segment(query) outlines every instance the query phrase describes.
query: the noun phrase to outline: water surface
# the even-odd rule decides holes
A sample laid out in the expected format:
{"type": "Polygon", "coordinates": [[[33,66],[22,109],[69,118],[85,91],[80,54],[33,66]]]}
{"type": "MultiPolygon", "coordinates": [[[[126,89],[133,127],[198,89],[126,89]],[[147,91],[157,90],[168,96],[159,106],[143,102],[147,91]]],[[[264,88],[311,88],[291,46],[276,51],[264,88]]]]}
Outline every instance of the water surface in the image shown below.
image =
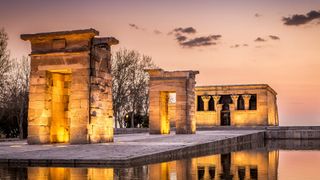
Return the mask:
{"type": "Polygon", "coordinates": [[[138,179],[161,180],[187,179],[194,180],[200,179],[207,180],[232,179],[237,180],[260,179],[300,180],[302,179],[315,180],[319,180],[320,164],[320,148],[318,148],[318,141],[311,142],[305,143],[272,143],[265,147],[248,150],[239,151],[220,154],[215,154],[192,158],[183,159],[153,164],[148,164],[134,167],[118,168],[105,168],[101,167],[97,168],[81,168],[59,167],[10,167],[6,166],[0,167],[0,179],[20,179],[45,180],[66,179],[64,180],[81,179],[99,180],[102,179],[138,179]],[[313,143],[316,147],[311,147],[313,143]],[[296,144],[296,146],[291,145],[296,144]]]}

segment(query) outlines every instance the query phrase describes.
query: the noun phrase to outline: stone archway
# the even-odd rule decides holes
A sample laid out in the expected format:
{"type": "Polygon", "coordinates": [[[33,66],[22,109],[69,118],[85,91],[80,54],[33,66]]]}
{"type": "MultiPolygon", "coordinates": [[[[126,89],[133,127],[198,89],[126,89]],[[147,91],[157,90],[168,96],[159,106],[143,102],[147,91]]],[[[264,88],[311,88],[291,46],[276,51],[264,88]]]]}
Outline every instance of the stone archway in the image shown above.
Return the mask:
{"type": "Polygon", "coordinates": [[[176,110],[175,114],[176,134],[192,134],[196,132],[195,108],[194,104],[195,100],[195,75],[200,73],[197,71],[173,71],[171,72],[160,69],[151,69],[146,71],[150,74],[149,89],[149,101],[150,99],[149,108],[149,130],[150,134],[170,134],[170,123],[168,111],[168,105],[169,93],[176,93],[176,110]]]}

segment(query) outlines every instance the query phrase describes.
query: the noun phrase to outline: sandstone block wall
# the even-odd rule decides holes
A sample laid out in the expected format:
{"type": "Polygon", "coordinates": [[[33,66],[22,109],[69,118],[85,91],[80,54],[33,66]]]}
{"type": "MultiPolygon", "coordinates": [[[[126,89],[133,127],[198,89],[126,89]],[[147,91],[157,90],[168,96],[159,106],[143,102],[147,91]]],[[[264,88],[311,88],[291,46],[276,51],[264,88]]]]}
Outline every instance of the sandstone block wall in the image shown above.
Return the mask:
{"type": "Polygon", "coordinates": [[[194,99],[195,93],[194,94],[195,80],[195,75],[198,74],[198,71],[178,71],[170,72],[164,71],[160,69],[154,69],[152,70],[147,70],[150,76],[149,87],[149,97],[150,101],[149,108],[149,129],[150,134],[166,134],[170,133],[170,125],[168,103],[169,93],[176,93],[175,121],[176,131],[177,134],[186,134],[195,133],[196,128],[195,119],[194,113],[195,113],[194,99]]]}
{"type": "Polygon", "coordinates": [[[31,34],[25,34],[21,35],[22,40],[30,40],[32,51],[30,55],[31,59],[30,87],[28,119],[28,144],[34,144],[64,142],[77,144],[78,143],[85,143],[108,142],[113,141],[113,121],[112,110],[110,64],[110,46],[119,42],[113,38],[95,38],[99,33],[93,29],[85,29],[87,30],[64,31],[58,32],[31,34]]]}

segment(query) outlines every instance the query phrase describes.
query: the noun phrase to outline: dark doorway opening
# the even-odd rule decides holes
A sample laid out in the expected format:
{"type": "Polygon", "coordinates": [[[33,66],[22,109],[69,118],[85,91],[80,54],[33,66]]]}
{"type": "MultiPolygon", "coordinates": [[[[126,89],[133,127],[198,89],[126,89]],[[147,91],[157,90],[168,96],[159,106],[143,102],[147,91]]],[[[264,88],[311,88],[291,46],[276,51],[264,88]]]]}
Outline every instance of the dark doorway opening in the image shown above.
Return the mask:
{"type": "Polygon", "coordinates": [[[231,96],[229,95],[225,95],[221,96],[221,97],[219,101],[219,104],[222,104],[222,107],[220,115],[220,125],[223,126],[230,126],[231,124],[230,109],[229,104],[233,103],[232,102],[231,96]]]}

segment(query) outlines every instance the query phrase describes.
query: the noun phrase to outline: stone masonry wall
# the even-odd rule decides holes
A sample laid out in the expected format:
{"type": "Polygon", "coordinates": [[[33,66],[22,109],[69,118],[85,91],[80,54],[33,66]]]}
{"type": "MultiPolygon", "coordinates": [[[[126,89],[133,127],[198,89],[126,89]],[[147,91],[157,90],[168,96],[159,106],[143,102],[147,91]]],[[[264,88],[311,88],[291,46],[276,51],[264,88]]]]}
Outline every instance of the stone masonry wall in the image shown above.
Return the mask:
{"type": "Polygon", "coordinates": [[[31,59],[30,88],[28,118],[28,144],[39,144],[61,142],[65,142],[74,144],[85,143],[110,142],[113,141],[113,127],[111,86],[110,65],[110,46],[119,42],[113,38],[93,38],[100,33],[93,29],[55,32],[32,34],[25,34],[21,35],[22,40],[30,40],[32,51],[30,55],[31,59]],[[52,88],[56,85],[60,86],[60,88],[52,88]],[[54,80],[53,76],[59,77],[54,80]]]}
{"type": "Polygon", "coordinates": [[[150,134],[166,134],[170,132],[169,127],[169,117],[171,117],[169,113],[168,104],[164,105],[163,101],[164,102],[168,103],[168,100],[162,98],[168,98],[168,93],[176,93],[175,123],[176,129],[176,134],[190,134],[195,133],[196,129],[195,119],[194,112],[195,112],[194,99],[195,75],[199,73],[196,71],[178,71],[170,72],[164,71],[160,69],[154,69],[152,70],[147,70],[150,76],[149,87],[149,97],[150,101],[149,108],[150,112],[149,123],[149,129],[150,134]],[[166,96],[163,95],[165,92],[166,96]]]}
{"type": "Polygon", "coordinates": [[[110,45],[106,44],[107,39],[103,38],[95,38],[93,41],[94,45],[92,50],[91,69],[91,80],[90,111],[90,126],[89,128],[90,140],[92,143],[105,142],[113,142],[113,122],[112,95],[112,88],[111,65],[111,58],[110,45]]]}

